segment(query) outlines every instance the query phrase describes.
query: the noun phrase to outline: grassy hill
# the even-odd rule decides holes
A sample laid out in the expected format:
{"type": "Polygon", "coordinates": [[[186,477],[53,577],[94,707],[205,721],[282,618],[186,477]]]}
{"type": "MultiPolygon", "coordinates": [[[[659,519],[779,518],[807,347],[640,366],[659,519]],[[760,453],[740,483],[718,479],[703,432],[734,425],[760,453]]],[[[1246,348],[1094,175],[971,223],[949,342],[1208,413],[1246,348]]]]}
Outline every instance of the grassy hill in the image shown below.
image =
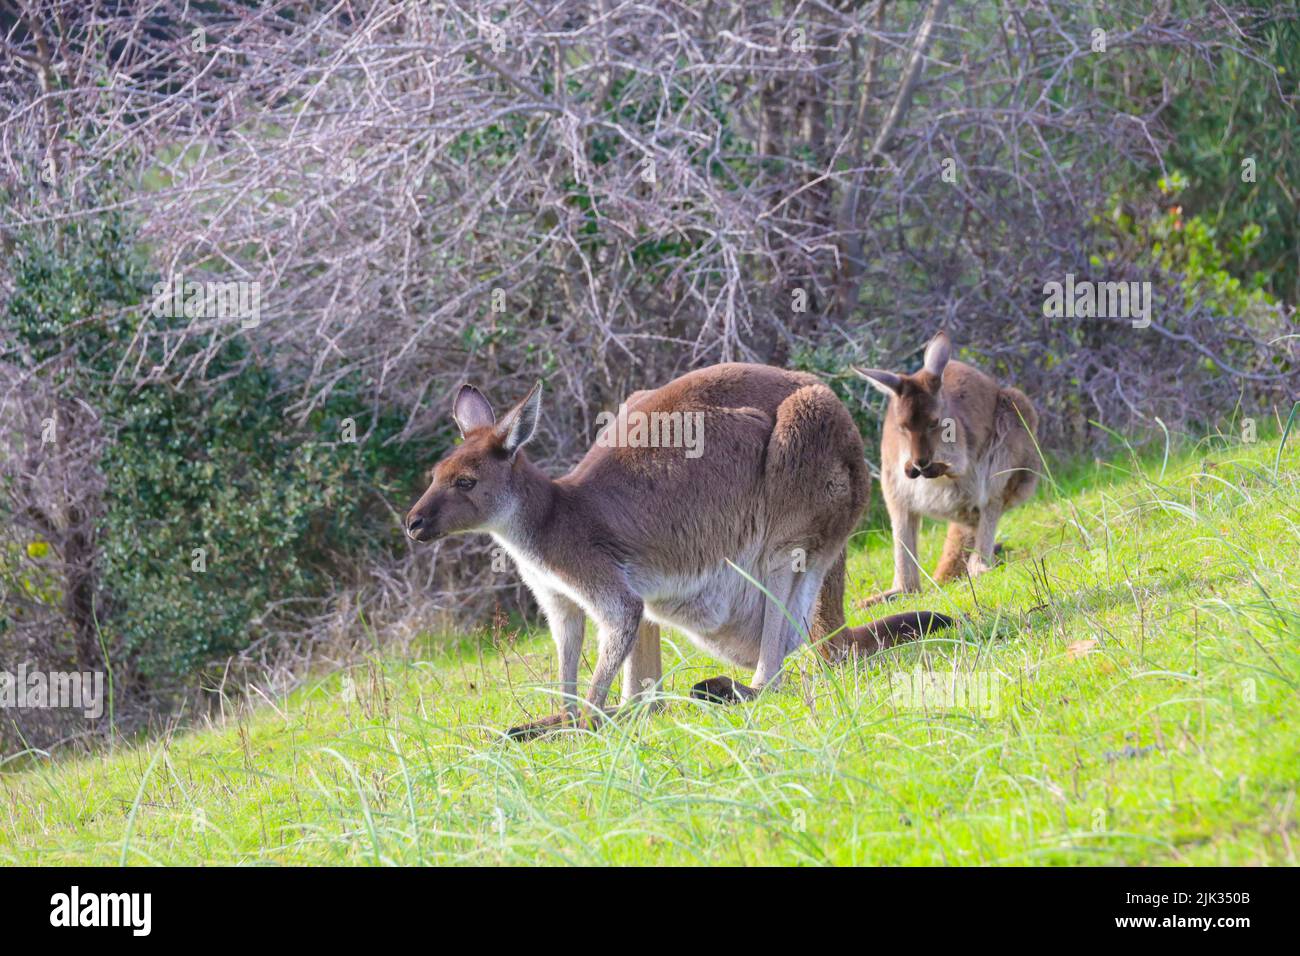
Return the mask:
{"type": "MultiPolygon", "coordinates": [[[[827,671],[807,650],[789,661],[786,688],[754,704],[728,708],[683,699],[693,682],[723,670],[668,633],[668,706],[603,729],[522,745],[500,739],[499,730],[554,705],[550,640],[536,632],[492,649],[473,639],[437,642],[407,659],[376,658],[213,726],[127,746],[94,758],[37,761],[0,775],[0,863],[378,863],[1295,864],[1300,767],[1300,494],[1297,443],[1205,444],[1167,461],[1102,464],[1044,484],[1037,499],[1003,521],[1004,564],[976,581],[934,589],[898,607],[925,607],[962,615],[960,629],[861,663],[827,671]]],[[[864,597],[890,580],[889,537],[874,530],[856,538],[849,594],[864,597]]],[[[927,566],[936,561],[943,529],[930,525],[921,540],[927,566]]]]}

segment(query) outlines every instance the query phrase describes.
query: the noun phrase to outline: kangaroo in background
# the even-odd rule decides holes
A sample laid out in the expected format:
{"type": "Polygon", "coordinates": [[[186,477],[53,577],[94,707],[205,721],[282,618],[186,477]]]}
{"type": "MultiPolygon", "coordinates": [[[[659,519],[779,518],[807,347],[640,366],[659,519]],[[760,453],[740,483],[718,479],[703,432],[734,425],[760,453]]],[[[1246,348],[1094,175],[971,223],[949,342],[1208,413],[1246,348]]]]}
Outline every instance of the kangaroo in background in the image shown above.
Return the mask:
{"type": "Polygon", "coordinates": [[[895,572],[892,589],[868,600],[868,604],[920,589],[917,541],[920,515],[950,522],[942,556],[933,576],[942,583],[959,576],[964,568],[972,577],[987,571],[992,565],[997,524],[1004,512],[1026,501],[1036,489],[1038,456],[1034,434],[1039,419],[1031,401],[1019,389],[1000,387],[995,380],[970,365],[952,359],[949,337],[940,331],[926,346],[922,369],[911,375],[872,369],[853,369],[890,398],[882,432],[881,483],[893,530],[895,572]]]}
{"type": "Polygon", "coordinates": [[[929,611],[898,614],[859,628],[844,628],[845,543],[868,502],[869,480],[861,440],[847,408],[813,376],[760,365],[722,364],[689,373],[658,389],[637,392],[620,408],[619,417],[655,413],[699,414],[704,444],[693,458],[680,448],[614,446],[600,437],[569,475],[553,480],[528,461],[522,447],[534,436],[540,412],[540,383],[498,422],[485,396],[472,386],[461,387],[452,409],[464,441],[434,468],[430,487],[407,515],[406,532],[419,542],[452,534],[486,530],[512,556],[547,618],[556,647],[565,713],[511,729],[509,735],[524,739],[579,720],[577,677],[587,615],[598,624],[598,651],[586,698],[588,722],[601,719],[614,675],[623,666],[624,699],[653,690],[662,677],[659,624],[675,626],[713,657],[754,670],[752,687],[719,676],[695,685],[694,696],[723,701],[746,700],[778,681],[785,657],[811,637],[828,660],[872,652],[953,622],[929,611]],[[784,605],[784,611],[736,573],[730,559],[784,605]]]}

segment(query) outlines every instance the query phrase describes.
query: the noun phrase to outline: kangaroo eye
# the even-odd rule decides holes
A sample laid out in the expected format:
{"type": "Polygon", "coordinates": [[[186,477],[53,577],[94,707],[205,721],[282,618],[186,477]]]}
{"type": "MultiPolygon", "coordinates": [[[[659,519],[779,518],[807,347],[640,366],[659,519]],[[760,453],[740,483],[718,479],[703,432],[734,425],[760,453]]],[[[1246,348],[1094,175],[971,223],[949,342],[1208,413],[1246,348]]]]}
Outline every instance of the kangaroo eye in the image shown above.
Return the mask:
{"type": "Polygon", "coordinates": [[[476,483],[476,479],[471,477],[462,476],[455,479],[455,486],[461,490],[467,491],[473,488],[476,483]]]}

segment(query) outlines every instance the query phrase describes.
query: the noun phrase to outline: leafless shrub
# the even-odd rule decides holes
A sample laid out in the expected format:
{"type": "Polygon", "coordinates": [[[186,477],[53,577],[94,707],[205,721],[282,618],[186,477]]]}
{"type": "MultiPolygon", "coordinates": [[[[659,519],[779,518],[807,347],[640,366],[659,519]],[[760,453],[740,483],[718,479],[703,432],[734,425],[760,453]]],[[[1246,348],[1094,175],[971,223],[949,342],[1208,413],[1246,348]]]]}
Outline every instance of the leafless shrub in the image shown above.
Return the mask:
{"type": "MultiPolygon", "coordinates": [[[[1225,416],[1240,396],[1261,407],[1295,387],[1294,353],[1282,313],[1222,317],[1185,300],[1176,280],[1128,262],[1093,278],[1152,281],[1158,305],[1150,328],[1136,330],[1126,318],[1063,320],[1043,317],[1043,284],[1090,269],[1093,223],[1124,164],[1161,162],[1161,108],[1224,48],[1252,55],[1252,27],[1292,10],[1210,4],[1015,2],[587,2],[303,3],[21,2],[4,18],[0,179],[7,197],[0,242],[19,228],[121,209],[137,220],[161,273],[257,280],[263,289],[260,325],[204,317],[163,335],[176,356],[182,341],[204,343],[184,361],[184,381],[203,382],[205,357],[240,335],[301,382],[294,411],[306,417],[345,376],[362,376],[372,402],[410,410],[404,439],[445,428],[447,396],[461,380],[474,380],[504,403],[542,376],[549,390],[541,448],[559,465],[573,460],[594,436],[594,415],[630,392],[702,363],[737,359],[783,363],[831,354],[829,372],[856,360],[901,364],[940,323],[979,358],[1045,405],[1044,440],[1054,448],[1081,448],[1097,437],[1088,420],[1129,431],[1159,417],[1172,426],[1225,416]],[[122,184],[113,199],[87,187],[108,178],[122,184]]],[[[417,580],[443,605],[479,559],[429,569],[429,557],[414,554],[363,570],[366,597],[398,611],[417,580]]],[[[9,401],[36,399],[9,375],[9,401]]],[[[154,371],[138,363],[118,374],[141,379],[154,371]]]]}

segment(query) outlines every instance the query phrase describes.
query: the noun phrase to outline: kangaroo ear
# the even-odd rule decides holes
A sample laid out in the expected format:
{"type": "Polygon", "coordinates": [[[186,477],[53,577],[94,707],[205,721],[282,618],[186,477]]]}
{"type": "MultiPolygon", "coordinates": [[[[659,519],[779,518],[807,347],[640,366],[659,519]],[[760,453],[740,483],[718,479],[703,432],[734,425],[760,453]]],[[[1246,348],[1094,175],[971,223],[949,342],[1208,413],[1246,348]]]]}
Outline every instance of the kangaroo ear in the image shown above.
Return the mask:
{"type": "Polygon", "coordinates": [[[501,439],[503,448],[511,457],[532,438],[539,420],[542,384],[539,380],[525,397],[496,425],[496,433],[501,439]]]}
{"type": "Polygon", "coordinates": [[[890,372],[876,369],[863,369],[855,366],[851,366],[853,372],[865,379],[878,390],[887,395],[893,396],[899,393],[901,382],[900,376],[890,372]]]}
{"type": "Polygon", "coordinates": [[[454,401],[452,413],[463,437],[474,429],[494,425],[495,416],[490,404],[480,391],[471,385],[467,384],[462,386],[454,401]]]}
{"type": "Polygon", "coordinates": [[[951,351],[950,340],[945,332],[939,331],[927,345],[924,354],[924,370],[940,378],[950,359],[951,351]]]}

